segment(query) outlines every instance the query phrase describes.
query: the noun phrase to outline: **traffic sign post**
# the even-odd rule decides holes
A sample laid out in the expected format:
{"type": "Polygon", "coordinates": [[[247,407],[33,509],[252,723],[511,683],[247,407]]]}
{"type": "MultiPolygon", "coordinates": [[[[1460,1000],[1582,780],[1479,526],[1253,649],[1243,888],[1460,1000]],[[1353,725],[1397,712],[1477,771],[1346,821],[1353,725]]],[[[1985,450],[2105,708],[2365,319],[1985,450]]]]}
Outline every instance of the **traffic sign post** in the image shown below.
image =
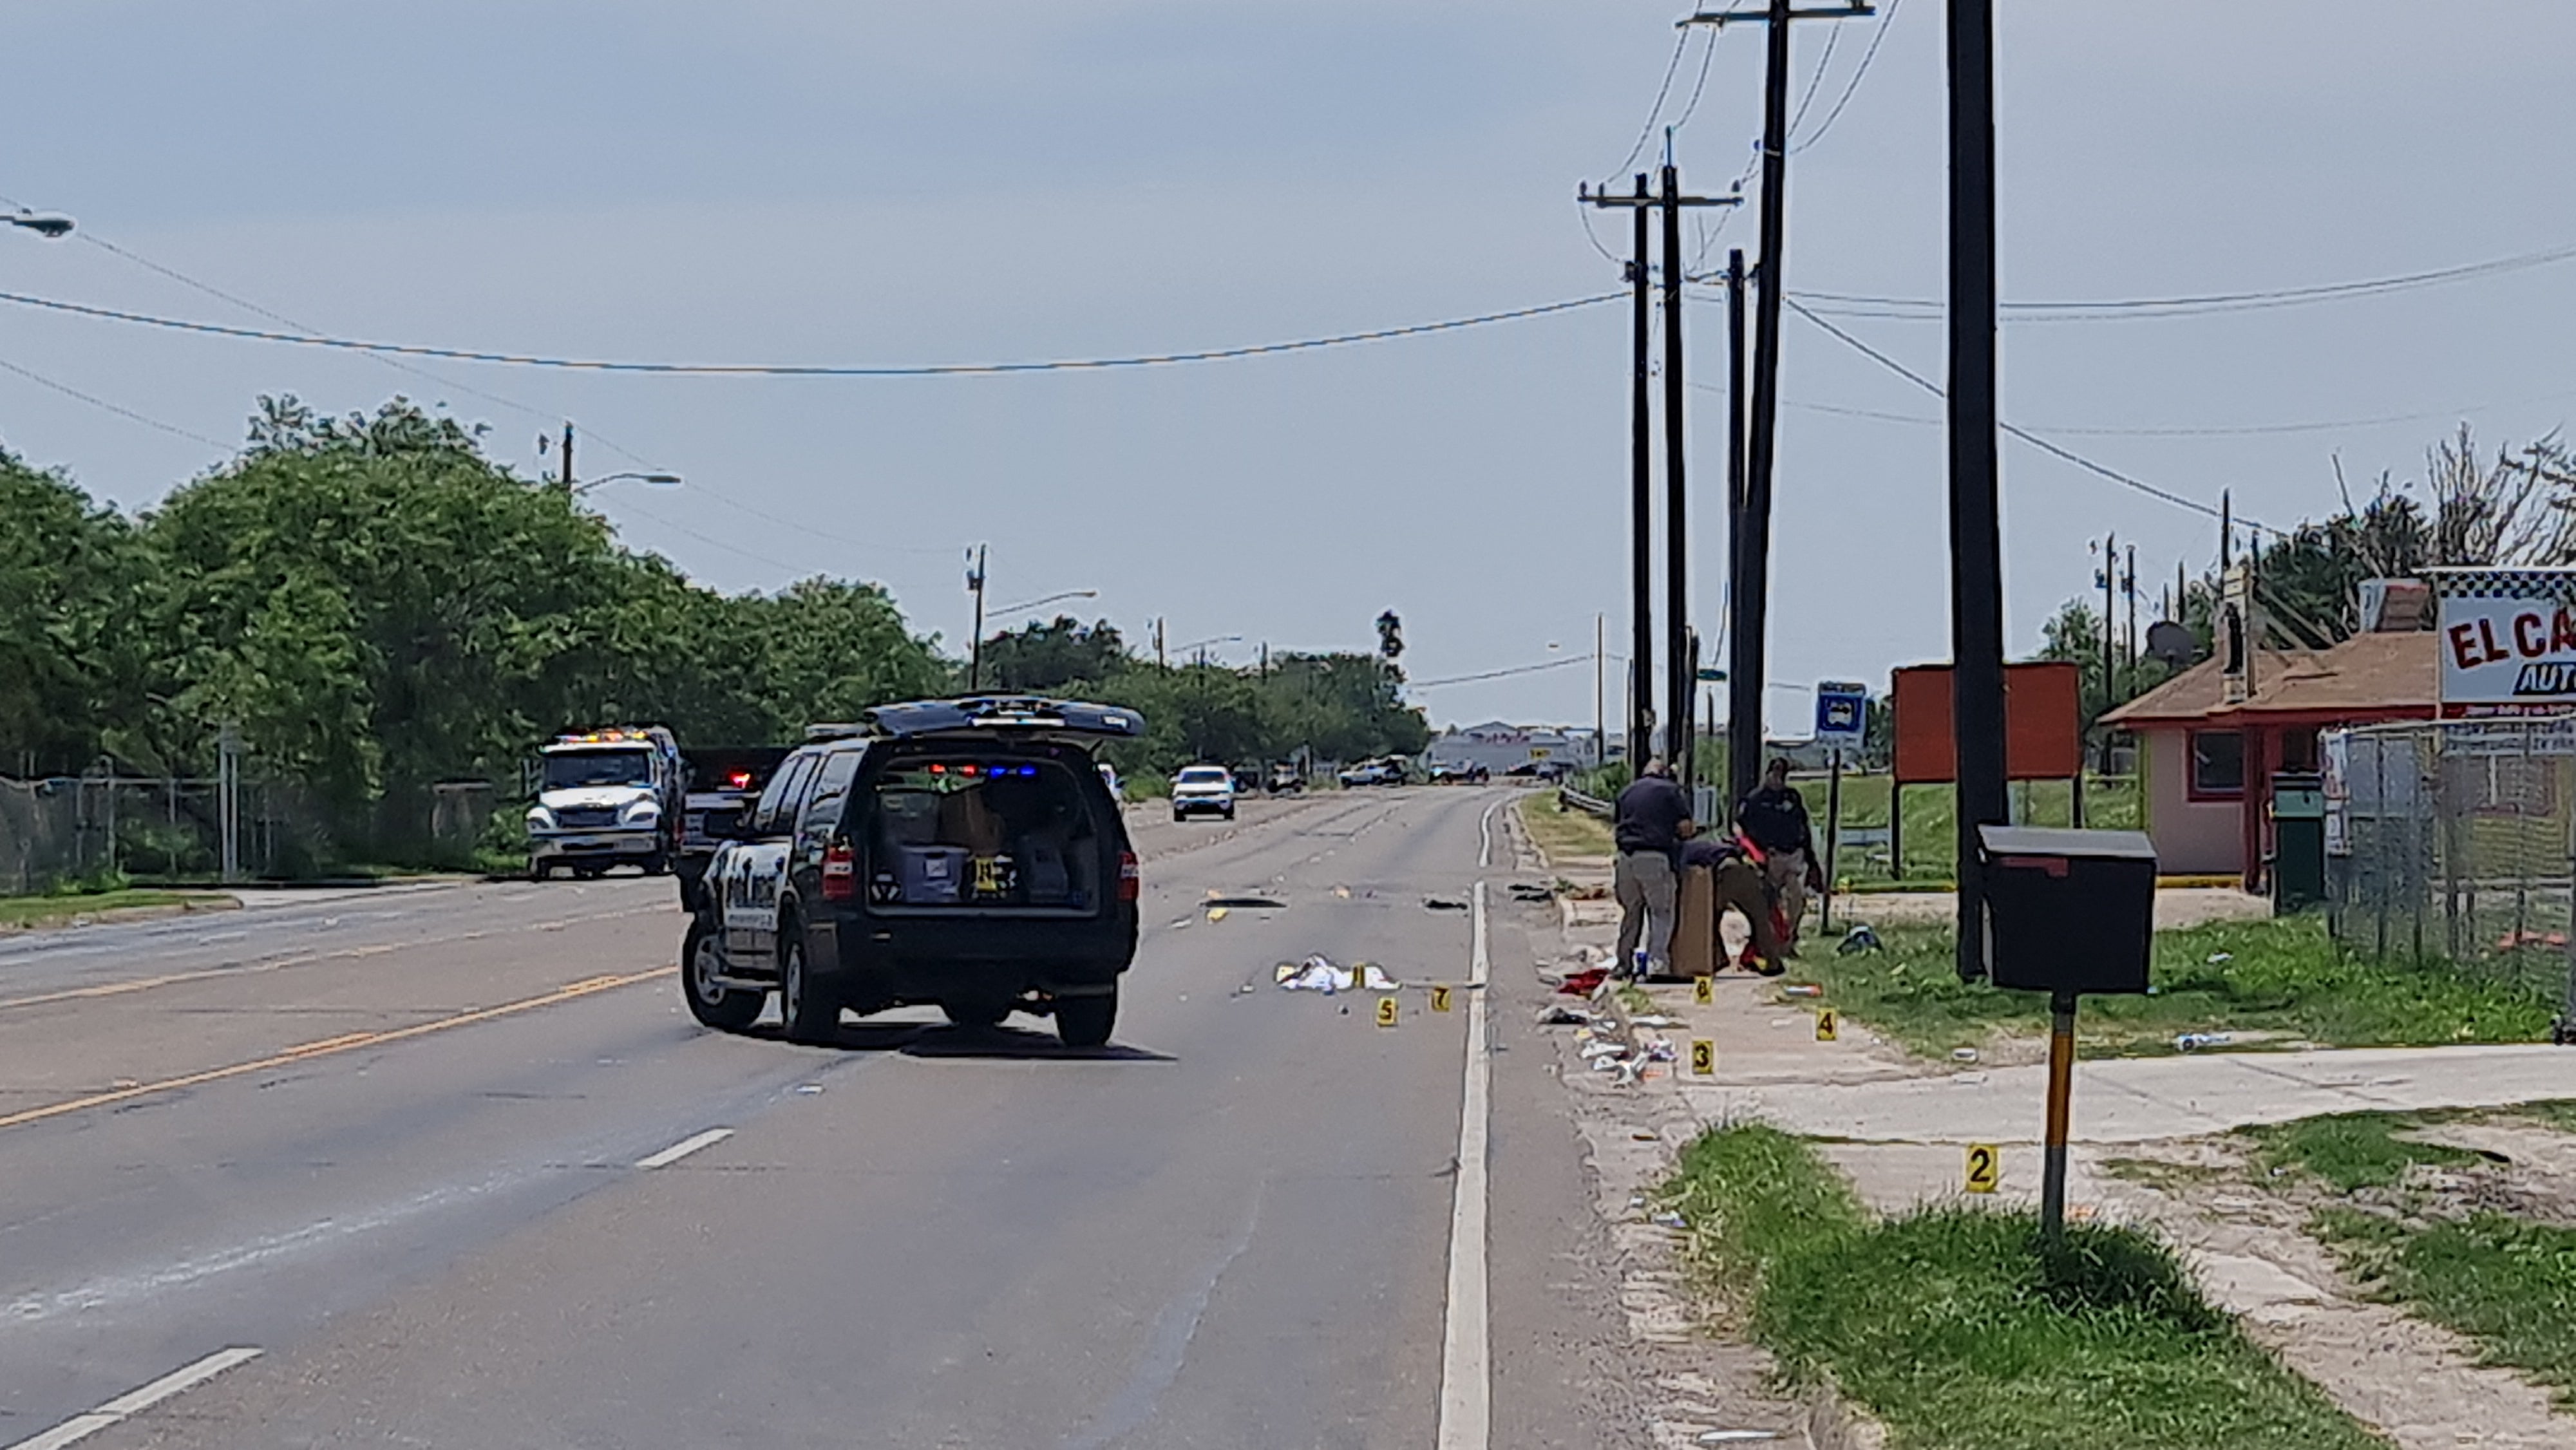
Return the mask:
{"type": "Polygon", "coordinates": [[[1816,688],[1815,741],[1829,747],[1828,815],[1823,865],[1825,888],[1820,909],[1819,931],[1830,932],[1832,925],[1831,912],[1836,885],[1839,824],[1839,781],[1844,750],[1858,750],[1865,744],[1868,695],[1866,684],[1843,682],[1822,682],[1816,688]]]}

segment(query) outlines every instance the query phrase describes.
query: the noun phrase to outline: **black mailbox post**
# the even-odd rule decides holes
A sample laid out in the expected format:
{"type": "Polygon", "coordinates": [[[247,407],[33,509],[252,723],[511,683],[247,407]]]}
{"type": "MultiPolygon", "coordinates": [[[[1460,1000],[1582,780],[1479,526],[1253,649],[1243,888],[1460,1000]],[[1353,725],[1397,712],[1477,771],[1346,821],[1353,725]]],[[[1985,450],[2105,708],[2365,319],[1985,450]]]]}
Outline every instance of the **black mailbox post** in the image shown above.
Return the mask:
{"type": "Polygon", "coordinates": [[[1989,980],[1998,988],[2045,991],[2051,996],[2052,1019],[2043,1188],[2043,1223],[2050,1236],[2062,1235],[2076,1008],[2080,993],[2146,993],[2152,940],[2156,861],[2150,838],[2139,832],[1981,826],[1980,849],[1986,918],[1984,932],[1989,980]]]}

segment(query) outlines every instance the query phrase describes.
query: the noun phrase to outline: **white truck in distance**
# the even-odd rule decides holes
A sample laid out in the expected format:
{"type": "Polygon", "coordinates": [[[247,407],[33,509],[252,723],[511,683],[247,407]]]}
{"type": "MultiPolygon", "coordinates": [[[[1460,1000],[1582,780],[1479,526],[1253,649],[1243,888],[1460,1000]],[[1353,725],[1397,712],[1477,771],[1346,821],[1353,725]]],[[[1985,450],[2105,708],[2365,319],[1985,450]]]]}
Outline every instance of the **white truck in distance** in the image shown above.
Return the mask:
{"type": "Polygon", "coordinates": [[[597,730],[564,734],[540,749],[541,778],[535,802],[527,813],[531,877],[542,881],[560,866],[583,878],[596,878],[615,865],[633,864],[650,876],[668,870],[676,850],[683,776],[679,749],[671,732],[658,726],[597,730]]]}

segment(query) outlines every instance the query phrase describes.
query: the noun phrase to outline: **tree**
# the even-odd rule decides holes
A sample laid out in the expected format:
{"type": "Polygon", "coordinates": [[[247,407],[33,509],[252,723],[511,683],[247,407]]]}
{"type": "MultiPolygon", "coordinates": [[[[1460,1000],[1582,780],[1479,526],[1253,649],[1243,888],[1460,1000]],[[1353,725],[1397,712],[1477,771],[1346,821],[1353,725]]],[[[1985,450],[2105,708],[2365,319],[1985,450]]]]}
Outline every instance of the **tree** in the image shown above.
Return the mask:
{"type": "Polygon", "coordinates": [[[77,772],[94,763],[112,706],[125,695],[129,662],[138,642],[131,605],[149,575],[139,567],[132,529],[112,510],[98,507],[66,477],[32,469],[0,449],[0,768],[44,774],[77,772]]]}
{"type": "Polygon", "coordinates": [[[1057,693],[1073,682],[1105,680],[1127,663],[1127,649],[1119,631],[1103,619],[1086,626],[1063,614],[1051,621],[993,635],[984,643],[983,666],[995,689],[1010,692],[1057,693]]]}

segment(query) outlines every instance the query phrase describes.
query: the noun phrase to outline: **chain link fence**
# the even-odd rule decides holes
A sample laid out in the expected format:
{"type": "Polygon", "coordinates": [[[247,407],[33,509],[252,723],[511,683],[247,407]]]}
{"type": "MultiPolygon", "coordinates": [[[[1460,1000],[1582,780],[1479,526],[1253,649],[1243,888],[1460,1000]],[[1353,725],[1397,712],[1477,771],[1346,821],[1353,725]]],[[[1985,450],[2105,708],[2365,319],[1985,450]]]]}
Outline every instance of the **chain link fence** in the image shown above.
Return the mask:
{"type": "Polygon", "coordinates": [[[2338,941],[2381,959],[2398,958],[2492,976],[2559,1001],[2558,1039],[2567,1041],[2576,1018],[2576,716],[2544,719],[2429,722],[2328,731],[2320,738],[2327,792],[2328,925],[2338,941]]]}
{"type": "MultiPolygon", "coordinates": [[[[150,778],[94,774],[33,780],[0,779],[0,895],[24,895],[116,881],[209,883],[221,879],[224,842],[219,782],[210,778],[150,778]]],[[[487,782],[454,782],[391,794],[361,811],[331,810],[294,782],[246,779],[238,787],[237,870],[244,879],[293,880],[330,873],[349,864],[458,867],[469,864],[498,802],[496,788],[487,782]]]]}

